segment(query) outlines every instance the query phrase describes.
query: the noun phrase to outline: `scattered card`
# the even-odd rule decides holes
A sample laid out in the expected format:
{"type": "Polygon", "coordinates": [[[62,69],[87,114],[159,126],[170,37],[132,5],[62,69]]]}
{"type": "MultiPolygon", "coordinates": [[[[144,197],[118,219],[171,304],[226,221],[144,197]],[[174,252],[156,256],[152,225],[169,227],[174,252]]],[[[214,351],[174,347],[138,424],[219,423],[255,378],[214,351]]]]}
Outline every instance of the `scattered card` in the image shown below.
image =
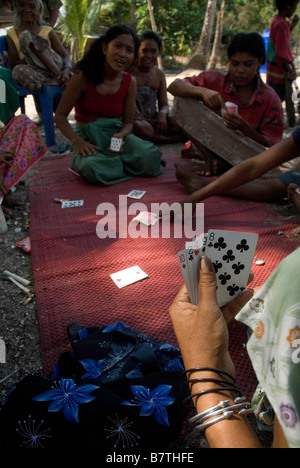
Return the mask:
{"type": "Polygon", "coordinates": [[[111,140],[110,149],[111,151],[116,152],[120,152],[123,141],[122,138],[117,138],[113,137],[111,140]]]}
{"type": "Polygon", "coordinates": [[[139,223],[149,226],[152,226],[156,224],[160,219],[158,215],[159,214],[148,212],[140,212],[139,215],[134,218],[133,221],[139,223]]]}
{"type": "Polygon", "coordinates": [[[127,196],[128,198],[137,199],[142,199],[143,197],[146,193],[146,191],[134,190],[132,190],[127,196]]]}
{"type": "Polygon", "coordinates": [[[80,207],[84,205],[84,201],[83,200],[80,200],[76,201],[63,201],[61,205],[61,207],[62,209],[67,208],[80,207]]]}
{"type": "Polygon", "coordinates": [[[258,235],[253,233],[246,233],[234,231],[210,230],[207,237],[207,243],[205,251],[205,255],[211,259],[214,265],[217,277],[217,295],[218,303],[220,307],[224,305],[236,297],[246,289],[253,261],[258,240],[258,235]]]}
{"type": "Polygon", "coordinates": [[[143,272],[139,266],[134,266],[129,268],[110,275],[110,276],[114,282],[120,289],[124,287],[144,279],[148,277],[148,276],[144,271],[143,272]]]}

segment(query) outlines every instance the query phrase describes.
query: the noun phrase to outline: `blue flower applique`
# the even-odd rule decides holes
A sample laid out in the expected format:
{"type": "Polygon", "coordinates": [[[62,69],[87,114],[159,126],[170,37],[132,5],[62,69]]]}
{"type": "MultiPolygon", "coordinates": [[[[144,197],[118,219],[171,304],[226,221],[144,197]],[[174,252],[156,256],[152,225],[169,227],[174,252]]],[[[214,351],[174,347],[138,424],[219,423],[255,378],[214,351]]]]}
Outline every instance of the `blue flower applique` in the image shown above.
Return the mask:
{"type": "Polygon", "coordinates": [[[84,378],[93,378],[98,379],[102,376],[101,375],[104,370],[104,364],[105,360],[101,360],[97,361],[93,359],[87,359],[79,361],[87,372],[81,377],[84,378]]]}
{"type": "Polygon", "coordinates": [[[131,386],[131,390],[136,399],[137,403],[131,403],[127,401],[124,401],[120,404],[130,406],[141,406],[140,416],[150,416],[154,414],[155,420],[161,425],[166,426],[170,426],[166,409],[165,407],[172,405],[175,399],[169,395],[172,387],[167,385],[158,385],[153,391],[143,386],[131,386]]]}
{"type": "Polygon", "coordinates": [[[123,321],[119,321],[106,326],[102,331],[104,333],[110,333],[117,330],[118,331],[124,331],[126,327],[125,323],[123,321]]]}
{"type": "Polygon", "coordinates": [[[77,386],[73,379],[62,379],[58,383],[57,387],[40,394],[33,398],[34,401],[42,402],[47,401],[52,401],[48,408],[48,412],[58,412],[62,410],[65,418],[71,422],[79,423],[78,415],[79,411],[79,404],[84,404],[92,401],[96,398],[89,394],[100,387],[90,384],[77,386]]]}

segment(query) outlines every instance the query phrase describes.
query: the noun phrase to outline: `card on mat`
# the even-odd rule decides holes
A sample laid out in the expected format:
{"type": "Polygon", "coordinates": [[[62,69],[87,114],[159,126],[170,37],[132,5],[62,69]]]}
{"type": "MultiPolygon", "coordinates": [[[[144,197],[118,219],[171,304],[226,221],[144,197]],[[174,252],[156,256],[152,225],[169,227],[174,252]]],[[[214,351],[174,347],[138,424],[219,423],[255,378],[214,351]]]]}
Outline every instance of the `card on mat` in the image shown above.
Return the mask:
{"type": "Polygon", "coordinates": [[[133,190],[126,196],[129,198],[135,199],[139,199],[143,198],[143,197],[146,193],[146,191],[134,190],[133,190]]]}
{"type": "Polygon", "coordinates": [[[77,201],[66,201],[62,202],[62,204],[61,208],[63,209],[65,208],[80,207],[84,205],[84,201],[83,200],[79,200],[77,201]]]}
{"type": "Polygon", "coordinates": [[[120,289],[124,287],[144,279],[148,277],[148,276],[144,271],[143,272],[139,266],[134,266],[129,268],[110,275],[110,276],[114,282],[120,289]]]}
{"type": "Polygon", "coordinates": [[[249,276],[253,262],[258,239],[258,235],[253,233],[246,233],[234,231],[210,230],[207,237],[207,243],[205,251],[205,255],[211,259],[214,265],[217,277],[217,299],[220,307],[226,304],[246,289],[248,282],[249,276]]]}
{"type": "Polygon", "coordinates": [[[159,214],[148,212],[140,212],[139,215],[134,218],[133,221],[149,226],[155,225],[159,220],[160,219],[158,215],[159,214]]]}

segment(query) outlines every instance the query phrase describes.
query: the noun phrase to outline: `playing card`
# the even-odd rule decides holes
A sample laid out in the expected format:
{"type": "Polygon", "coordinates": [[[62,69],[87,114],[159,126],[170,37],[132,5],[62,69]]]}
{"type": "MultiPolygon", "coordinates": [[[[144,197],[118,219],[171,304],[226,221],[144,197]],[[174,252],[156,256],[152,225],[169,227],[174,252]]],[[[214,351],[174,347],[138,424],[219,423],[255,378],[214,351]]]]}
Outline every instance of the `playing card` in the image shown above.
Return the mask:
{"type": "Polygon", "coordinates": [[[253,233],[246,233],[234,231],[210,230],[207,237],[207,243],[205,251],[205,255],[211,259],[214,265],[217,277],[217,299],[220,307],[226,304],[246,289],[253,261],[258,240],[258,235],[253,233]]]}
{"type": "Polygon", "coordinates": [[[114,137],[111,139],[110,150],[116,152],[120,152],[123,140],[120,138],[116,138],[114,137]]]}
{"type": "Polygon", "coordinates": [[[184,280],[189,296],[190,301],[192,302],[193,300],[193,292],[191,288],[190,275],[189,270],[188,251],[185,249],[177,254],[181,270],[184,280]]]}
{"type": "Polygon", "coordinates": [[[139,199],[143,198],[143,197],[146,193],[146,191],[134,190],[133,190],[126,196],[129,198],[135,199],[139,199]]]}
{"type": "Polygon", "coordinates": [[[190,299],[193,304],[197,305],[199,301],[199,263],[202,257],[205,253],[205,248],[207,240],[207,234],[202,234],[191,241],[186,242],[186,249],[187,261],[189,272],[190,288],[192,297],[190,299]]]}
{"type": "Polygon", "coordinates": [[[148,277],[148,276],[144,271],[143,272],[139,266],[134,266],[129,268],[110,275],[110,276],[114,282],[120,289],[124,287],[144,279],[148,277]]]}
{"type": "Polygon", "coordinates": [[[229,113],[236,115],[238,115],[238,106],[236,104],[229,102],[227,102],[225,103],[226,111],[229,113]]]}
{"type": "Polygon", "coordinates": [[[149,226],[153,226],[154,225],[158,222],[160,218],[159,218],[158,214],[149,212],[140,212],[139,215],[134,218],[133,221],[149,226]]]}
{"type": "Polygon", "coordinates": [[[80,200],[76,201],[63,201],[62,204],[61,208],[63,209],[65,208],[80,207],[84,205],[84,201],[83,200],[80,200]]]}

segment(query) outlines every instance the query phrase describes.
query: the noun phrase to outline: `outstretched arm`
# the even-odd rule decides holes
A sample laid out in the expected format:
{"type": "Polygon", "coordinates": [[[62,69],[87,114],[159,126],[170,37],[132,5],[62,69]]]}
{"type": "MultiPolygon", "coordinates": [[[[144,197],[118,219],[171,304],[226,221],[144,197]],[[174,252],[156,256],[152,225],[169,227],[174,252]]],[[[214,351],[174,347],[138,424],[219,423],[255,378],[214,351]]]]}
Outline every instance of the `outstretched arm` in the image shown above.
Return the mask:
{"type": "Polygon", "coordinates": [[[212,182],[194,193],[190,196],[188,201],[195,203],[200,202],[206,198],[226,193],[251,181],[260,177],[269,171],[298,156],[300,152],[299,146],[295,142],[293,136],[292,136],[269,149],[261,154],[247,160],[234,167],[212,182]]]}

